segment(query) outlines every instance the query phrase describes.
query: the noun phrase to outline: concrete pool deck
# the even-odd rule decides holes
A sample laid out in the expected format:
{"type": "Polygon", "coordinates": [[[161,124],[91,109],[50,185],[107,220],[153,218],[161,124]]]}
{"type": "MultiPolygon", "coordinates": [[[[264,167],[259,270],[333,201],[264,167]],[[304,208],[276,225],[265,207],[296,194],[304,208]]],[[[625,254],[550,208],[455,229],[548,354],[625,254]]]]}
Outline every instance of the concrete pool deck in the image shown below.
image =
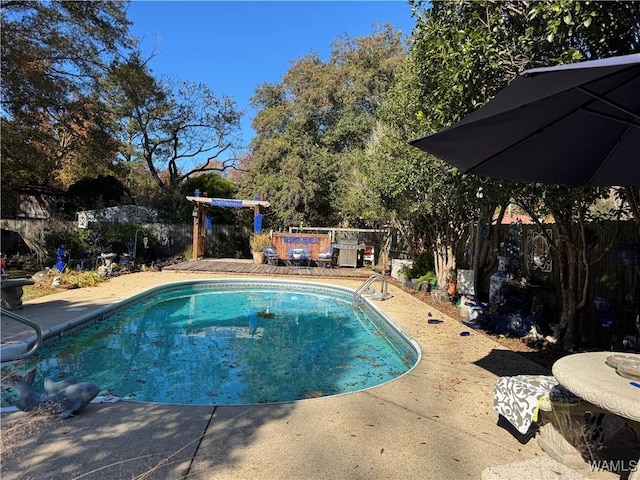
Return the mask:
{"type": "MultiPolygon", "coordinates": [[[[2,413],[2,480],[37,479],[234,479],[463,479],[543,479],[618,478],[611,474],[572,471],[552,461],[533,440],[521,445],[506,429],[497,426],[498,417],[492,406],[494,385],[498,376],[518,374],[549,374],[543,368],[476,331],[461,337],[466,328],[458,319],[448,317],[394,286],[389,284],[390,299],[375,304],[422,347],[422,359],[412,371],[395,381],[362,392],[282,404],[213,407],[164,405],[126,402],[91,404],[83,412],[68,419],[32,418],[22,412],[2,413]],[[435,325],[427,323],[427,312],[444,321],[435,325]]],[[[122,275],[95,287],[67,291],[25,302],[24,309],[16,312],[48,328],[162,284],[185,280],[250,276],[162,271],[122,275]]],[[[363,279],[321,279],[316,277],[296,279],[358,288],[363,279]]],[[[21,336],[8,319],[2,319],[2,339],[21,336]]]]}

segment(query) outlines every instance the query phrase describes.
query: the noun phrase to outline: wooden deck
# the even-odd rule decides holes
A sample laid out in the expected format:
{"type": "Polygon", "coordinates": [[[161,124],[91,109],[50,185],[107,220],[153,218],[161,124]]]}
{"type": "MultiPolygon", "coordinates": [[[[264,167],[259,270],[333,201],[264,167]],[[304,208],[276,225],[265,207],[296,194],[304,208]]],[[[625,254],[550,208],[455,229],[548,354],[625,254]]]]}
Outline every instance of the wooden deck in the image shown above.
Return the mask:
{"type": "Polygon", "coordinates": [[[163,270],[168,270],[184,272],[213,273],[233,273],[255,275],[264,275],[268,276],[281,275],[303,276],[329,278],[368,278],[374,271],[365,267],[356,268],[346,267],[334,267],[330,268],[318,267],[310,267],[302,266],[298,267],[282,266],[274,266],[266,264],[255,264],[250,260],[222,259],[204,259],[187,261],[163,267],[163,270]]]}

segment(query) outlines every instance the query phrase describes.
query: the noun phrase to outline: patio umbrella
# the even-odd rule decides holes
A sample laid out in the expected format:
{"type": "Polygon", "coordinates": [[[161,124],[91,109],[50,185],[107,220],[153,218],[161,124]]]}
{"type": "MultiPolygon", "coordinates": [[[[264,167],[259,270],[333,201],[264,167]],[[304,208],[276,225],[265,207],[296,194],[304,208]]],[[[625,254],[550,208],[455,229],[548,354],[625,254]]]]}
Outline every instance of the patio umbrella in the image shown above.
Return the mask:
{"type": "Polygon", "coordinates": [[[640,186],[640,53],[546,68],[526,70],[485,105],[448,129],[411,141],[410,144],[441,158],[466,173],[550,184],[620,186],[640,186]]]}

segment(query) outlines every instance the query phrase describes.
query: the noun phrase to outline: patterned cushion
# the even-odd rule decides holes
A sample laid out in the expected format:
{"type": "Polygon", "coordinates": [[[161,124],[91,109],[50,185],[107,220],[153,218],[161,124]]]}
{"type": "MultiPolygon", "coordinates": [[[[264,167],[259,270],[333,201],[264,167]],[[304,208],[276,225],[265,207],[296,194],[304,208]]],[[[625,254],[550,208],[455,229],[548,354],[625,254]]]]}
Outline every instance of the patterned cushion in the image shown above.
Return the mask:
{"type": "Polygon", "coordinates": [[[494,392],[494,409],[505,418],[522,434],[526,434],[532,423],[537,421],[538,413],[542,403],[547,399],[552,388],[559,384],[553,376],[529,375],[519,375],[517,376],[501,377],[497,380],[494,392]]]}

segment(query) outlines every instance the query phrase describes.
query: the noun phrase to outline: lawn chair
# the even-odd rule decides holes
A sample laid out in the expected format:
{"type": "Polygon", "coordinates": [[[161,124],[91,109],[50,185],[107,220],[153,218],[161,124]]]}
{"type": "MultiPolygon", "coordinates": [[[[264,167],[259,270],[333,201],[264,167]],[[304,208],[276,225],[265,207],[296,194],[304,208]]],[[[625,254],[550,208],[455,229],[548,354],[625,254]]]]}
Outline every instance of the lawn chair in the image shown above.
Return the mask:
{"type": "Polygon", "coordinates": [[[333,247],[330,247],[327,251],[321,252],[317,255],[316,262],[318,267],[331,268],[332,264],[333,252],[333,247]]]}
{"type": "Polygon", "coordinates": [[[277,266],[279,262],[279,255],[276,249],[270,246],[268,247],[264,247],[263,252],[268,265],[277,266]]]}
{"type": "Polygon", "coordinates": [[[287,264],[291,266],[297,267],[301,266],[301,264],[306,262],[308,266],[309,259],[309,255],[308,246],[306,249],[303,247],[294,247],[290,249],[288,255],[288,259],[287,264]]]}

